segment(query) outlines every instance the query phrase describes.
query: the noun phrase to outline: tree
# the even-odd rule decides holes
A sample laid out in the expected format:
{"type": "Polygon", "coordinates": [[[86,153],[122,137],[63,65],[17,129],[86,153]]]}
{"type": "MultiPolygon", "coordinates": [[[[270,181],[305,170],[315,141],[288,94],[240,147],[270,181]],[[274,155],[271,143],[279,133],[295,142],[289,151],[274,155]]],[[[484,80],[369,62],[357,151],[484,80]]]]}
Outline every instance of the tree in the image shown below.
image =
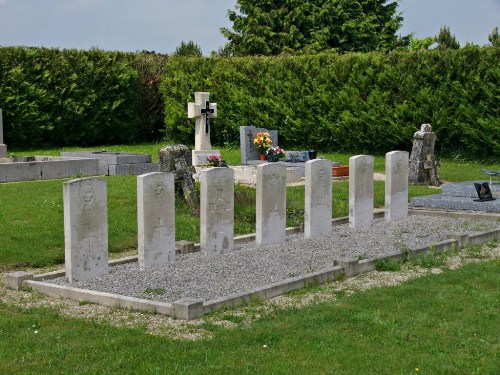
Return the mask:
{"type": "Polygon", "coordinates": [[[423,49],[427,50],[437,41],[435,37],[431,36],[423,38],[415,38],[412,34],[410,37],[409,49],[412,50],[419,50],[423,49]]]}
{"type": "Polygon", "coordinates": [[[201,57],[202,55],[202,51],[200,47],[192,41],[187,42],[189,43],[181,42],[181,43],[176,49],[173,54],[174,56],[195,57],[201,57]]]}
{"type": "Polygon", "coordinates": [[[436,40],[438,44],[437,49],[442,49],[440,50],[449,49],[459,49],[460,45],[458,41],[456,40],[455,36],[451,34],[449,27],[445,26],[443,26],[440,30],[439,34],[436,36],[436,40]]]}
{"type": "Polygon", "coordinates": [[[293,53],[318,52],[328,50],[336,50],[340,52],[355,51],[391,50],[409,39],[399,39],[395,34],[400,27],[403,19],[400,14],[396,13],[397,2],[387,3],[387,0],[315,0],[311,1],[297,0],[237,0],[236,11],[228,10],[228,16],[233,25],[232,30],[221,27],[221,32],[229,41],[221,52],[233,55],[276,55],[289,52],[293,53]]]}
{"type": "Polygon", "coordinates": [[[488,35],[488,39],[492,46],[495,47],[500,47],[500,37],[498,27],[499,26],[495,27],[491,33],[491,34],[488,35]]]}

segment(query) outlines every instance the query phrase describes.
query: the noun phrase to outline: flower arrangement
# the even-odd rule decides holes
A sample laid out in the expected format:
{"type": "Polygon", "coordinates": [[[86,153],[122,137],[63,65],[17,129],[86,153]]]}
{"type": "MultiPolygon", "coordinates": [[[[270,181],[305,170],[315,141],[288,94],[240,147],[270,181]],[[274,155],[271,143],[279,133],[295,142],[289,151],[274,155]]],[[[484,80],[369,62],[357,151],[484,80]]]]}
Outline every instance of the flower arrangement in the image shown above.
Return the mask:
{"type": "Polygon", "coordinates": [[[263,154],[266,153],[267,149],[271,146],[273,142],[268,132],[259,132],[253,141],[253,142],[259,153],[259,154],[263,154]]]}
{"type": "Polygon", "coordinates": [[[266,151],[266,156],[268,160],[273,161],[277,161],[281,158],[283,158],[285,157],[284,150],[282,149],[278,146],[271,146],[273,147],[269,147],[266,151]]]}
{"type": "Polygon", "coordinates": [[[221,156],[217,154],[212,154],[206,157],[208,161],[210,166],[218,166],[220,162],[221,158],[221,156]]]}

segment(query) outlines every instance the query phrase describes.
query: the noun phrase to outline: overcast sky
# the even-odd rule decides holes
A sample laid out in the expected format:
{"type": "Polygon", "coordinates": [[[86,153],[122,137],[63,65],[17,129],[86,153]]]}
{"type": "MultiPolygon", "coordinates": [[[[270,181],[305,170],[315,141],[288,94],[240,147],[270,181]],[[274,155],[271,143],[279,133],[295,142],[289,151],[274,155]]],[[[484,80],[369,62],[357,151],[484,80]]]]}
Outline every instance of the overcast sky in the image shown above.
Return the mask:
{"type": "MultiPolygon", "coordinates": [[[[96,47],[107,50],[134,51],[146,50],[171,54],[181,42],[193,41],[201,47],[205,56],[225,45],[225,39],[219,31],[220,27],[232,27],[227,17],[227,10],[235,8],[236,0],[34,0],[0,0],[0,45],[5,46],[19,45],[85,49],[96,47]]],[[[405,35],[413,32],[417,38],[436,35],[442,25],[447,25],[462,45],[471,42],[481,45],[488,44],[487,36],[495,26],[500,26],[500,0],[401,0],[399,9],[404,15],[404,24],[398,33],[405,35]]]]}

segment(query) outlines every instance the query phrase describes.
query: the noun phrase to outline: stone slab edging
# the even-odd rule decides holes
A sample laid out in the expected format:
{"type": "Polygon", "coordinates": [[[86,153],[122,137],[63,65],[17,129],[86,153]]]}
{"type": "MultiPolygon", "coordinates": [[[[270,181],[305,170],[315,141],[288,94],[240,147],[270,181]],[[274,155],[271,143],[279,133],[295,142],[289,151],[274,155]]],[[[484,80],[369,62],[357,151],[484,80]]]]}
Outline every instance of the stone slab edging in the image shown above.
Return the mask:
{"type": "MultiPolygon", "coordinates": [[[[324,270],[288,279],[224,297],[206,301],[199,299],[185,298],[171,303],[167,303],[126,296],[46,283],[44,280],[48,280],[65,275],[65,271],[58,271],[37,275],[20,271],[5,275],[7,287],[18,290],[23,286],[27,286],[49,296],[67,298],[79,301],[84,301],[112,307],[130,308],[135,310],[159,313],[183,320],[189,320],[201,318],[206,314],[222,308],[228,308],[240,306],[257,299],[269,299],[291,291],[303,288],[309,284],[319,284],[336,280],[343,276],[350,277],[375,270],[377,259],[388,259],[401,260],[406,254],[402,253],[382,255],[377,258],[361,260],[353,258],[336,258],[334,267],[324,270]]],[[[463,233],[452,233],[448,235],[449,239],[421,247],[410,251],[413,254],[421,254],[431,251],[435,253],[440,253],[453,248],[462,248],[468,245],[477,245],[500,239],[500,228],[471,234],[463,233]]],[[[110,261],[110,265],[122,264],[137,261],[137,255],[116,260],[110,261]]],[[[336,225],[345,223],[348,218],[334,219],[336,225]]],[[[252,235],[246,235],[244,242],[253,240],[252,235]]],[[[411,212],[411,214],[424,215],[424,211],[418,210],[418,213],[411,212]]],[[[376,213],[376,217],[383,216],[383,210],[376,213]]],[[[450,213],[434,212],[438,214],[449,216],[450,213]]],[[[495,220],[500,219],[500,215],[493,215],[495,220]]],[[[489,214],[480,217],[484,218],[493,216],[489,214]]],[[[470,216],[476,217],[477,213],[470,216]]],[[[301,229],[291,228],[299,231],[301,229]]]]}

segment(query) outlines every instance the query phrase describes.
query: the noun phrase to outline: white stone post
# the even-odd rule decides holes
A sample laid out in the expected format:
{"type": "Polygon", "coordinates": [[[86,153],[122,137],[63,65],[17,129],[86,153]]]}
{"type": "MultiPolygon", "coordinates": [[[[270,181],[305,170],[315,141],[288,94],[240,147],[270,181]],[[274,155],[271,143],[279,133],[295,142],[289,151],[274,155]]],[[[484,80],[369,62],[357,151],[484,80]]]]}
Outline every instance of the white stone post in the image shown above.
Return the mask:
{"type": "Polygon", "coordinates": [[[373,222],[374,198],[374,157],[367,155],[360,155],[349,158],[349,227],[354,229],[363,228],[367,228],[371,226],[373,222]]]}
{"type": "Polygon", "coordinates": [[[305,199],[304,222],[304,233],[307,238],[330,234],[332,230],[332,162],[328,160],[316,159],[305,163],[305,199]]]}
{"type": "Polygon", "coordinates": [[[137,177],[137,209],[138,231],[138,261],[140,267],[147,267],[166,264],[175,261],[175,200],[174,177],[173,173],[154,172],[141,175],[137,177]]]}
{"type": "Polygon", "coordinates": [[[385,171],[386,175],[385,180],[385,221],[392,221],[402,219],[408,217],[408,182],[409,160],[409,156],[408,152],[402,151],[393,151],[386,154],[385,167],[385,171]]]}
{"type": "Polygon", "coordinates": [[[195,149],[192,153],[192,162],[194,166],[204,165],[208,164],[207,157],[211,154],[220,154],[218,150],[212,150],[210,138],[210,119],[216,117],[217,117],[217,103],[210,103],[209,98],[210,93],[206,92],[195,92],[195,102],[188,103],[188,118],[196,118],[195,127],[195,149]]]}
{"type": "Polygon", "coordinates": [[[63,186],[64,206],[65,261],[66,275],[69,282],[84,281],[96,277],[108,274],[108,234],[106,181],[98,178],[85,178],[66,181],[63,186]]]}
{"type": "Polygon", "coordinates": [[[256,203],[256,243],[259,245],[265,245],[284,242],[286,237],[286,166],[278,163],[265,163],[257,166],[256,203]]]}
{"type": "Polygon", "coordinates": [[[0,110],[0,158],[8,158],[7,147],[4,143],[3,136],[3,116],[1,108],[0,110]]]}
{"type": "Polygon", "coordinates": [[[200,249],[203,254],[207,255],[227,253],[232,250],[234,242],[234,171],[229,168],[220,168],[218,167],[205,170],[200,173],[200,249]]]}

